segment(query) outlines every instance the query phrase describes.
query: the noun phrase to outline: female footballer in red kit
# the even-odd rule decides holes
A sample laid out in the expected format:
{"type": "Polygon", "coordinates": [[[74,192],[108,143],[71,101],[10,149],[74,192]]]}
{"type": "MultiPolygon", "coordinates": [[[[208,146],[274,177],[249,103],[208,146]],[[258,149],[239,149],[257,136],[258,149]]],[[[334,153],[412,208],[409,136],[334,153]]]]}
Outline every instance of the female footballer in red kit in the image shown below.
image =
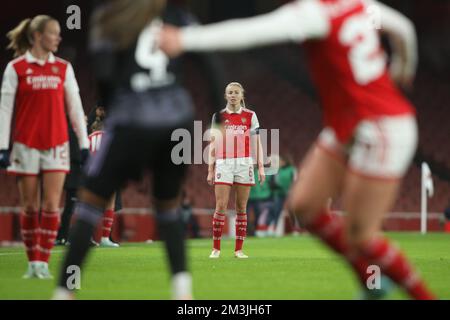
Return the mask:
{"type": "MultiPolygon", "coordinates": [[[[242,251],[247,229],[247,215],[246,210],[251,186],[255,184],[251,146],[258,146],[255,154],[260,183],[264,182],[265,177],[262,158],[262,151],[259,133],[259,122],[255,112],[246,108],[244,100],[244,89],[239,82],[230,82],[225,90],[226,107],[220,111],[220,118],[224,126],[223,139],[216,138],[210,145],[207,182],[215,185],[216,206],[213,218],[213,249],[209,258],[219,258],[222,233],[225,221],[225,215],[228,205],[230,193],[233,187],[236,194],[236,226],[235,258],[249,258],[242,251]]],[[[214,114],[212,123],[216,123],[214,118],[217,114],[214,114]]]]}
{"type": "Polygon", "coordinates": [[[29,262],[29,267],[23,278],[37,277],[41,279],[52,278],[48,268],[48,263],[59,225],[59,205],[66,173],[70,170],[68,131],[65,109],[67,105],[68,114],[78,138],[84,161],[87,157],[89,144],[82,105],[73,69],[70,63],[54,55],[61,41],[59,22],[53,18],[43,14],[30,19],[25,19],[14,29],[7,34],[10,41],[9,48],[14,50],[16,58],[9,63],[4,72],[1,90],[0,119],[0,168],[6,168],[8,173],[16,175],[20,194],[22,208],[21,221],[21,231],[29,262]],[[8,151],[11,131],[13,144],[11,153],[8,151]],[[15,115],[15,123],[11,126],[13,111],[15,115]]]}

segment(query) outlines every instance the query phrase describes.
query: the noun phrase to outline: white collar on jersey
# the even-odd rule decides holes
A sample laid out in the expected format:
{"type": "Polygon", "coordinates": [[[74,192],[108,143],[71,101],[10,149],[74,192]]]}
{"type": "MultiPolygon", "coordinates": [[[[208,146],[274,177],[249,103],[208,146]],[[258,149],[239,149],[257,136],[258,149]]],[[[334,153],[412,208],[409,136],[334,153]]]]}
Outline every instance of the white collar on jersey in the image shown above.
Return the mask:
{"type": "Polygon", "coordinates": [[[29,63],[36,63],[42,66],[45,65],[46,62],[53,63],[55,62],[55,56],[50,51],[47,61],[42,60],[38,59],[32,55],[30,51],[27,51],[25,55],[26,61],[29,63]]]}
{"type": "Polygon", "coordinates": [[[233,111],[228,108],[228,105],[225,109],[227,113],[231,114],[234,113],[241,114],[243,108],[242,107],[241,105],[240,107],[237,111],[233,111]]]}

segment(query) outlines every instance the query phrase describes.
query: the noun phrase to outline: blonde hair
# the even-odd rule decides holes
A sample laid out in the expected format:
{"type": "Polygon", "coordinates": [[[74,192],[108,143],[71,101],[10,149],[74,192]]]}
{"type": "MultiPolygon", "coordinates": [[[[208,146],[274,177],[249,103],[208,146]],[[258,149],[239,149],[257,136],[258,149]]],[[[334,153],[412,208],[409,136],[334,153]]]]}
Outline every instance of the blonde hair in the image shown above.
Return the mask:
{"type": "Polygon", "coordinates": [[[43,33],[48,22],[57,20],[50,16],[46,15],[38,15],[32,19],[28,18],[21,21],[18,26],[8,32],[7,36],[10,42],[6,49],[14,50],[14,57],[22,55],[33,46],[34,40],[33,36],[36,31],[42,33],[43,33]]]}
{"type": "Polygon", "coordinates": [[[246,108],[245,101],[244,96],[245,98],[245,90],[242,85],[238,82],[230,82],[226,87],[226,89],[231,86],[236,86],[240,88],[242,92],[242,101],[241,99],[240,103],[243,108],[246,108]]]}
{"type": "Polygon", "coordinates": [[[93,15],[92,20],[92,37],[104,38],[111,40],[116,44],[119,49],[127,49],[138,37],[143,28],[153,19],[160,15],[166,4],[166,0],[111,0],[105,6],[93,15]]]}

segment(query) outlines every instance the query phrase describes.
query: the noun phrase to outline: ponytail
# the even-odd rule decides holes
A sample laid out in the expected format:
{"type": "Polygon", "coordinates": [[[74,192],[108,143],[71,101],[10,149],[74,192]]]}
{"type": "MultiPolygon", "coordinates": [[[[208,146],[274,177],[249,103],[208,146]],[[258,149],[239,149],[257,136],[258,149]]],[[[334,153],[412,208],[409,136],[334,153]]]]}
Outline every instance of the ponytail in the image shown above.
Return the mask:
{"type": "Polygon", "coordinates": [[[31,39],[31,35],[29,29],[32,19],[28,18],[21,21],[18,26],[13,29],[7,33],[7,36],[10,41],[9,46],[8,44],[7,49],[10,49],[14,51],[14,58],[24,54],[28,50],[32,47],[31,39]]]}
{"type": "Polygon", "coordinates": [[[47,22],[57,20],[47,15],[39,15],[31,19],[25,19],[19,23],[19,25],[7,33],[7,37],[9,38],[10,42],[6,49],[14,50],[14,57],[22,56],[28,50],[32,48],[34,40],[32,35],[37,31],[43,33],[45,29],[47,22]]]}

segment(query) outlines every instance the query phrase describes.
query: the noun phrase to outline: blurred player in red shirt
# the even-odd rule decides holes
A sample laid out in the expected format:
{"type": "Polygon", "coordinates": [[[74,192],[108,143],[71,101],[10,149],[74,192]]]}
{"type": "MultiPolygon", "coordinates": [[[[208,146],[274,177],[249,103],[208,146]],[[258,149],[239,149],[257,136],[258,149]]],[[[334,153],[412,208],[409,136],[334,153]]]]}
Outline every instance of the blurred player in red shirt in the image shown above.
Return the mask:
{"type": "MultiPolygon", "coordinates": [[[[114,222],[114,214],[116,195],[118,193],[114,193],[109,200],[106,206],[103,214],[102,227],[102,234],[100,242],[100,246],[109,247],[118,247],[120,245],[110,240],[111,233],[114,222]]],[[[90,145],[89,149],[92,156],[95,156],[96,153],[100,148],[101,143],[104,132],[103,129],[104,124],[101,118],[98,116],[91,126],[91,134],[89,135],[89,139],[90,145]]],[[[96,113],[98,109],[105,110],[101,107],[97,107],[96,113]]]]}
{"type": "Polygon", "coordinates": [[[312,77],[319,93],[324,115],[324,128],[302,164],[302,179],[295,182],[290,199],[290,209],[297,215],[304,226],[349,262],[360,278],[367,298],[375,298],[384,294],[388,284],[372,290],[367,287],[368,265],[374,265],[416,299],[430,299],[434,298],[418,274],[413,269],[402,252],[380,233],[383,216],[393,207],[401,181],[411,162],[417,145],[417,128],[414,109],[397,88],[393,81],[406,88],[410,87],[414,78],[417,62],[417,47],[414,26],[406,17],[391,8],[373,0],[305,0],[292,2],[270,13],[252,18],[224,22],[208,26],[198,26],[179,29],[167,26],[161,37],[161,48],[170,55],[174,56],[183,51],[235,50],[290,41],[304,43],[312,77]],[[345,214],[345,218],[333,214],[326,209],[327,199],[342,195],[345,214]],[[392,45],[392,61],[388,68],[386,53],[380,44],[379,31],[387,35],[392,45]]]}
{"type": "Polygon", "coordinates": [[[49,257],[56,237],[59,223],[59,205],[65,177],[70,168],[67,121],[65,111],[66,105],[71,122],[78,138],[83,159],[88,156],[88,140],[84,114],[73,69],[70,63],[54,56],[61,41],[59,22],[52,17],[41,15],[25,20],[7,34],[11,41],[8,48],[14,50],[16,59],[12,60],[7,66],[4,73],[1,90],[0,119],[0,168],[7,168],[8,173],[17,175],[23,210],[21,217],[21,230],[29,261],[29,266],[24,278],[37,277],[43,279],[51,278],[48,268],[49,257]],[[15,112],[15,120],[12,138],[13,143],[11,155],[9,149],[12,113],[15,112]],[[39,210],[41,210],[41,218],[39,222],[39,210]]]}
{"type": "MultiPolygon", "coordinates": [[[[241,84],[233,82],[228,84],[225,90],[226,108],[220,111],[220,115],[224,128],[225,139],[213,135],[210,147],[207,182],[212,185],[214,182],[215,188],[216,206],[213,218],[213,249],[209,258],[219,258],[221,237],[225,221],[225,215],[228,205],[231,188],[234,187],[236,194],[236,231],[235,258],[249,258],[242,251],[247,229],[247,215],[246,210],[251,186],[255,184],[251,146],[258,146],[256,156],[256,162],[258,166],[259,180],[262,185],[265,178],[262,157],[262,152],[259,134],[259,123],[255,112],[246,108],[244,100],[244,90],[241,84]]],[[[212,124],[216,123],[214,113],[212,124]]]]}

